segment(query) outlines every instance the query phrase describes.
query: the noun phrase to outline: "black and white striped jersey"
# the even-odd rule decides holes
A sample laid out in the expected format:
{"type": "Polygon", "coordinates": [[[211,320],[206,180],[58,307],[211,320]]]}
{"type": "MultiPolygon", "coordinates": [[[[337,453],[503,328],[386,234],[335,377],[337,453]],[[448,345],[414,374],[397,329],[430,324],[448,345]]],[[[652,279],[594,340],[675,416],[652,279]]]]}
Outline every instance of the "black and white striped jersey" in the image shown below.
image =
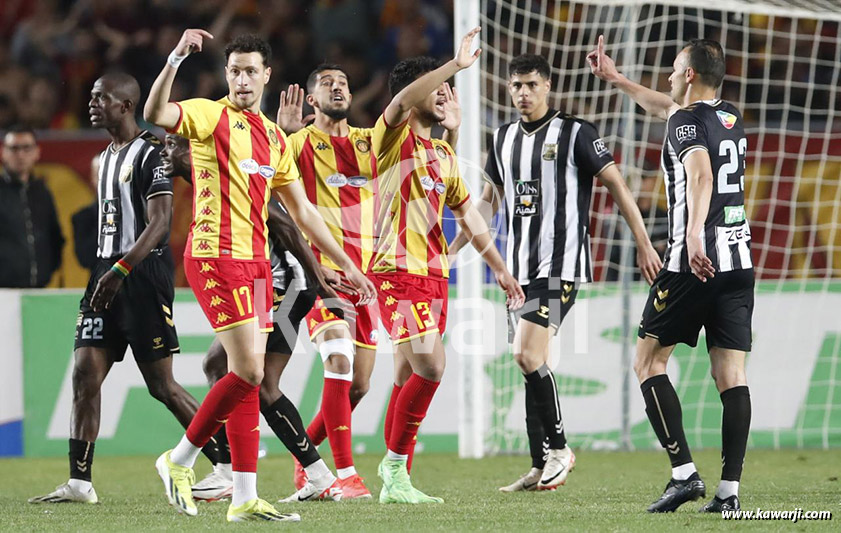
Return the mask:
{"type": "Polygon", "coordinates": [[[664,259],[665,269],[674,272],[691,272],[685,243],[688,217],[686,172],[684,162],[688,155],[698,149],[708,152],[712,168],[713,188],[709,210],[702,233],[705,250],[716,271],[723,272],[753,268],[750,250],[751,235],[744,205],[744,178],[746,163],[747,141],[740,112],[730,103],[720,100],[697,102],[672,114],[668,119],[667,132],[662,153],[662,161],[667,193],[669,224],[669,246],[664,259]]]}
{"type": "MultiPolygon", "coordinates": [[[[165,172],[160,157],[163,145],[153,134],[144,131],[134,139],[116,150],[112,142],[100,155],[100,165],[98,179],[98,226],[99,230],[98,257],[107,259],[124,256],[130,250],[147,225],[146,206],[148,199],[161,194],[172,194],[172,180],[165,172]]],[[[156,248],[166,247],[169,236],[168,230],[156,248]]]]}
{"type": "Polygon", "coordinates": [[[287,250],[278,250],[273,247],[270,256],[273,279],[273,287],[284,294],[290,287],[293,282],[297,284],[300,291],[308,288],[307,278],[303,269],[299,261],[292,253],[287,250]]]}
{"type": "Polygon", "coordinates": [[[544,118],[530,123],[519,121],[503,125],[494,132],[493,145],[489,151],[485,170],[493,184],[503,188],[508,232],[505,255],[508,268],[522,286],[536,279],[552,277],[570,281],[588,282],[592,280],[591,254],[589,240],[590,204],[594,177],[614,162],[612,155],[599,135],[594,125],[581,119],[550,110],[544,118]]]}
{"type": "MultiPolygon", "coordinates": [[[[273,287],[280,292],[285,294],[289,289],[294,281],[297,285],[298,290],[304,290],[309,288],[309,282],[302,265],[298,259],[290,252],[284,248],[279,248],[274,245],[273,240],[270,239],[270,257],[273,279],[273,287]]],[[[287,212],[283,205],[273,199],[272,200],[282,211],[287,212]]]]}

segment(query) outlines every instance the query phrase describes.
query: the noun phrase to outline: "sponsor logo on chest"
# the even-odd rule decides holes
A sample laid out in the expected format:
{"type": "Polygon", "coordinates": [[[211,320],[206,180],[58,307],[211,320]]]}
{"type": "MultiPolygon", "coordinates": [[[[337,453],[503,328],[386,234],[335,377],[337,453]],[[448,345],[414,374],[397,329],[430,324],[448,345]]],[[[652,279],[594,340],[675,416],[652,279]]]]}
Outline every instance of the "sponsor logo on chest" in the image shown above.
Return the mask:
{"type": "Polygon", "coordinates": [[[529,180],[527,181],[516,181],[514,184],[514,215],[521,217],[529,217],[539,215],[540,211],[540,180],[529,180]]]}

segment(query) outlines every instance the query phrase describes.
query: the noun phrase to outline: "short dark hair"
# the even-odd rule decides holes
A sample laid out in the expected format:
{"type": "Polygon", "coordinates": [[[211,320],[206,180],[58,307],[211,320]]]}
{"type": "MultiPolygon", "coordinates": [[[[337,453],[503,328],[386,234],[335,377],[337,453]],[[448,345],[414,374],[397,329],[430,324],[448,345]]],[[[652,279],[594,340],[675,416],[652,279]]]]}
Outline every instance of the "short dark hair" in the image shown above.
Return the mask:
{"type": "Polygon", "coordinates": [[[268,66],[271,60],[272,52],[271,47],[267,41],[259,35],[253,34],[243,34],[238,36],[232,41],[225,46],[226,65],[232,53],[246,53],[257,52],[261,54],[264,66],[268,66]]]}
{"type": "Polygon", "coordinates": [[[705,39],[693,39],[683,48],[687,51],[688,57],[688,66],[694,70],[703,84],[713,88],[717,88],[722,84],[726,69],[723,49],[717,41],[705,39]]]}
{"type": "Polygon", "coordinates": [[[4,133],[4,136],[10,134],[30,134],[37,143],[38,138],[35,129],[28,125],[24,124],[15,124],[7,129],[4,133]]]}
{"type": "Polygon", "coordinates": [[[343,72],[347,76],[344,70],[340,65],[332,63],[326,63],[326,62],[318,65],[308,76],[306,84],[308,93],[312,93],[314,91],[318,75],[322,72],[329,70],[335,70],[343,72]]]}
{"type": "Polygon", "coordinates": [[[509,64],[509,77],[518,74],[527,74],[536,71],[539,75],[545,79],[550,79],[551,75],[551,68],[547,60],[542,56],[534,54],[523,54],[513,58],[509,64]]]}
{"type": "Polygon", "coordinates": [[[400,61],[393,69],[390,73],[388,83],[391,96],[393,97],[421,76],[436,69],[440,66],[440,61],[434,58],[426,56],[419,56],[400,61]]]}

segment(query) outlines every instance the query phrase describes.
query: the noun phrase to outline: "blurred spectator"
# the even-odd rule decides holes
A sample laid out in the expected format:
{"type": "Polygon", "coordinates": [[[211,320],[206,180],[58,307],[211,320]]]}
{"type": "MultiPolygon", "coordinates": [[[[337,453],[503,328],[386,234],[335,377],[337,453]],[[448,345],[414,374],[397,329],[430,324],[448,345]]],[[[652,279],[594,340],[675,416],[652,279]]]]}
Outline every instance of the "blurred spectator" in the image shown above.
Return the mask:
{"type": "Polygon", "coordinates": [[[61,264],[61,254],[64,243],[52,196],[43,180],[37,179],[31,173],[40,156],[40,149],[37,144],[34,131],[27,128],[14,128],[5,135],[2,150],[3,169],[0,175],[0,287],[32,288],[45,286],[61,264]]]}
{"type": "Polygon", "coordinates": [[[86,269],[91,270],[97,261],[98,241],[98,201],[97,192],[100,155],[98,154],[92,158],[88,184],[95,194],[94,202],[76,212],[71,218],[73,229],[74,249],[77,260],[86,269]]]}

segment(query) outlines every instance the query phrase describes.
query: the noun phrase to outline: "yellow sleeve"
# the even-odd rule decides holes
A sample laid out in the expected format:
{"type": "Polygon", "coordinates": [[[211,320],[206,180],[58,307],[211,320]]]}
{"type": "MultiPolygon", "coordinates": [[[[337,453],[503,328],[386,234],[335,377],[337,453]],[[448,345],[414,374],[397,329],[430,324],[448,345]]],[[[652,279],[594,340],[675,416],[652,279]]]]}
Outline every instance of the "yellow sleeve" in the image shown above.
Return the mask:
{"type": "MultiPolygon", "coordinates": [[[[446,151],[447,155],[446,159],[439,157],[443,174],[443,178],[447,186],[445,205],[452,209],[456,209],[465,203],[470,197],[469,192],[460,174],[460,170],[452,148],[445,141],[436,142],[436,148],[441,147],[446,151]]],[[[440,151],[436,149],[436,153],[440,151]]]]}
{"type": "Polygon", "coordinates": [[[372,131],[371,144],[378,162],[378,171],[381,173],[386,171],[401,160],[401,147],[404,140],[408,137],[409,131],[408,119],[400,124],[394,125],[388,125],[385,120],[384,115],[381,115],[372,131]]]}
{"type": "Polygon", "coordinates": [[[178,122],[174,128],[168,131],[192,140],[203,141],[211,135],[219,122],[224,107],[221,103],[201,98],[196,98],[175,103],[180,109],[181,114],[178,122]]]}
{"type": "Polygon", "coordinates": [[[308,128],[304,128],[287,136],[288,148],[292,153],[292,157],[297,160],[301,153],[305,142],[309,134],[308,128]]]}
{"type": "Polygon", "coordinates": [[[300,174],[297,165],[296,165],[291,142],[280,128],[276,128],[276,132],[280,140],[280,155],[278,164],[276,167],[276,172],[272,181],[272,189],[284,186],[294,182],[300,179],[300,174]]]}

